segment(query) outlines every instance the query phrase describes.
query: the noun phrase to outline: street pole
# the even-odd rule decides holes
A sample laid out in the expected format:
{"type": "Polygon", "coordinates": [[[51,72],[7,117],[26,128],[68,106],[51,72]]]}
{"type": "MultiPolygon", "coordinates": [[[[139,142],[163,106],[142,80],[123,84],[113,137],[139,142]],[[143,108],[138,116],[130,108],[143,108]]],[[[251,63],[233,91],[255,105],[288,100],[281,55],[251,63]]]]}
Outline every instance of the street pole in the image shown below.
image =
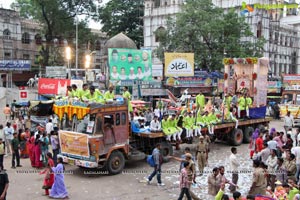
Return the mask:
{"type": "Polygon", "coordinates": [[[75,67],[76,67],[75,74],[77,78],[78,61],[78,21],[77,12],[75,17],[76,17],[75,21],[76,19],[76,47],[75,60],[76,60],[75,67]]]}

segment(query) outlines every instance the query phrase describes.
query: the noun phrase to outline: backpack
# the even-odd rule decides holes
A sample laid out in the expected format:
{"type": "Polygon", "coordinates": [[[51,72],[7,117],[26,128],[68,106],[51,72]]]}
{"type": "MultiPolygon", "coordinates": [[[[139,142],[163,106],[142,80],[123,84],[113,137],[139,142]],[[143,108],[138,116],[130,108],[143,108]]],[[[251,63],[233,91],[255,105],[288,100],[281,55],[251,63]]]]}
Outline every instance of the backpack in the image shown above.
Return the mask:
{"type": "Polygon", "coordinates": [[[154,155],[148,155],[147,158],[147,163],[152,167],[156,166],[155,165],[155,162],[153,156],[154,155]]]}

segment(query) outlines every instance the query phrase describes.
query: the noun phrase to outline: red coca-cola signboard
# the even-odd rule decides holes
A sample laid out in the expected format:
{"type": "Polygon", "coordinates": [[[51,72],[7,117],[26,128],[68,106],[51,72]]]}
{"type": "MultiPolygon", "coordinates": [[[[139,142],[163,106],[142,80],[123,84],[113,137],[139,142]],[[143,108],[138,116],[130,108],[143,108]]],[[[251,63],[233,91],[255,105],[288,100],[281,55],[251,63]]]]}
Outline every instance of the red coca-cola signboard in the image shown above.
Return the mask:
{"type": "Polygon", "coordinates": [[[66,94],[67,90],[67,86],[70,85],[70,80],[68,79],[54,79],[40,78],[38,81],[38,93],[41,94],[47,94],[62,95],[66,94]]]}

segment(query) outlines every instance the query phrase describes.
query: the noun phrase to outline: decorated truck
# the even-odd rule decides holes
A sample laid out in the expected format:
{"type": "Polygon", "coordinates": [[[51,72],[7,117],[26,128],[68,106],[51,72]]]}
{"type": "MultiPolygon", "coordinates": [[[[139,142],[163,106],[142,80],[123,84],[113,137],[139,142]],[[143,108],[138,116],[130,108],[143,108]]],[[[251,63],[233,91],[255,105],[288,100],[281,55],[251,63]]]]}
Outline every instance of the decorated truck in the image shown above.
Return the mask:
{"type": "Polygon", "coordinates": [[[172,148],[171,144],[166,142],[164,135],[154,133],[142,134],[138,136],[134,136],[130,129],[127,101],[114,101],[108,104],[93,104],[87,105],[81,102],[56,101],[53,106],[53,110],[60,120],[61,129],[59,133],[61,152],[58,156],[63,158],[64,162],[86,168],[94,168],[105,169],[111,174],[115,174],[120,173],[123,169],[125,164],[125,160],[141,160],[145,158],[145,153],[149,154],[157,143],[162,143],[162,152],[164,156],[172,154],[172,148]]]}

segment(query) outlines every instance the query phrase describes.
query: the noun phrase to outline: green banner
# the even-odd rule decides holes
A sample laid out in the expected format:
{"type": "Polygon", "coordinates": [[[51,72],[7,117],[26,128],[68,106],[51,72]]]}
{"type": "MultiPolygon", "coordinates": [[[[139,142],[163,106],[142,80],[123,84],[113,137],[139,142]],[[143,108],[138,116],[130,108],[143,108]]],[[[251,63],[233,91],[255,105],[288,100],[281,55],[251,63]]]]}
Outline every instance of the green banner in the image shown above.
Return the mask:
{"type": "Polygon", "coordinates": [[[108,61],[110,69],[110,80],[116,80],[114,81],[123,80],[152,80],[152,65],[151,50],[143,50],[127,49],[110,48],[108,51],[108,61]]]}

